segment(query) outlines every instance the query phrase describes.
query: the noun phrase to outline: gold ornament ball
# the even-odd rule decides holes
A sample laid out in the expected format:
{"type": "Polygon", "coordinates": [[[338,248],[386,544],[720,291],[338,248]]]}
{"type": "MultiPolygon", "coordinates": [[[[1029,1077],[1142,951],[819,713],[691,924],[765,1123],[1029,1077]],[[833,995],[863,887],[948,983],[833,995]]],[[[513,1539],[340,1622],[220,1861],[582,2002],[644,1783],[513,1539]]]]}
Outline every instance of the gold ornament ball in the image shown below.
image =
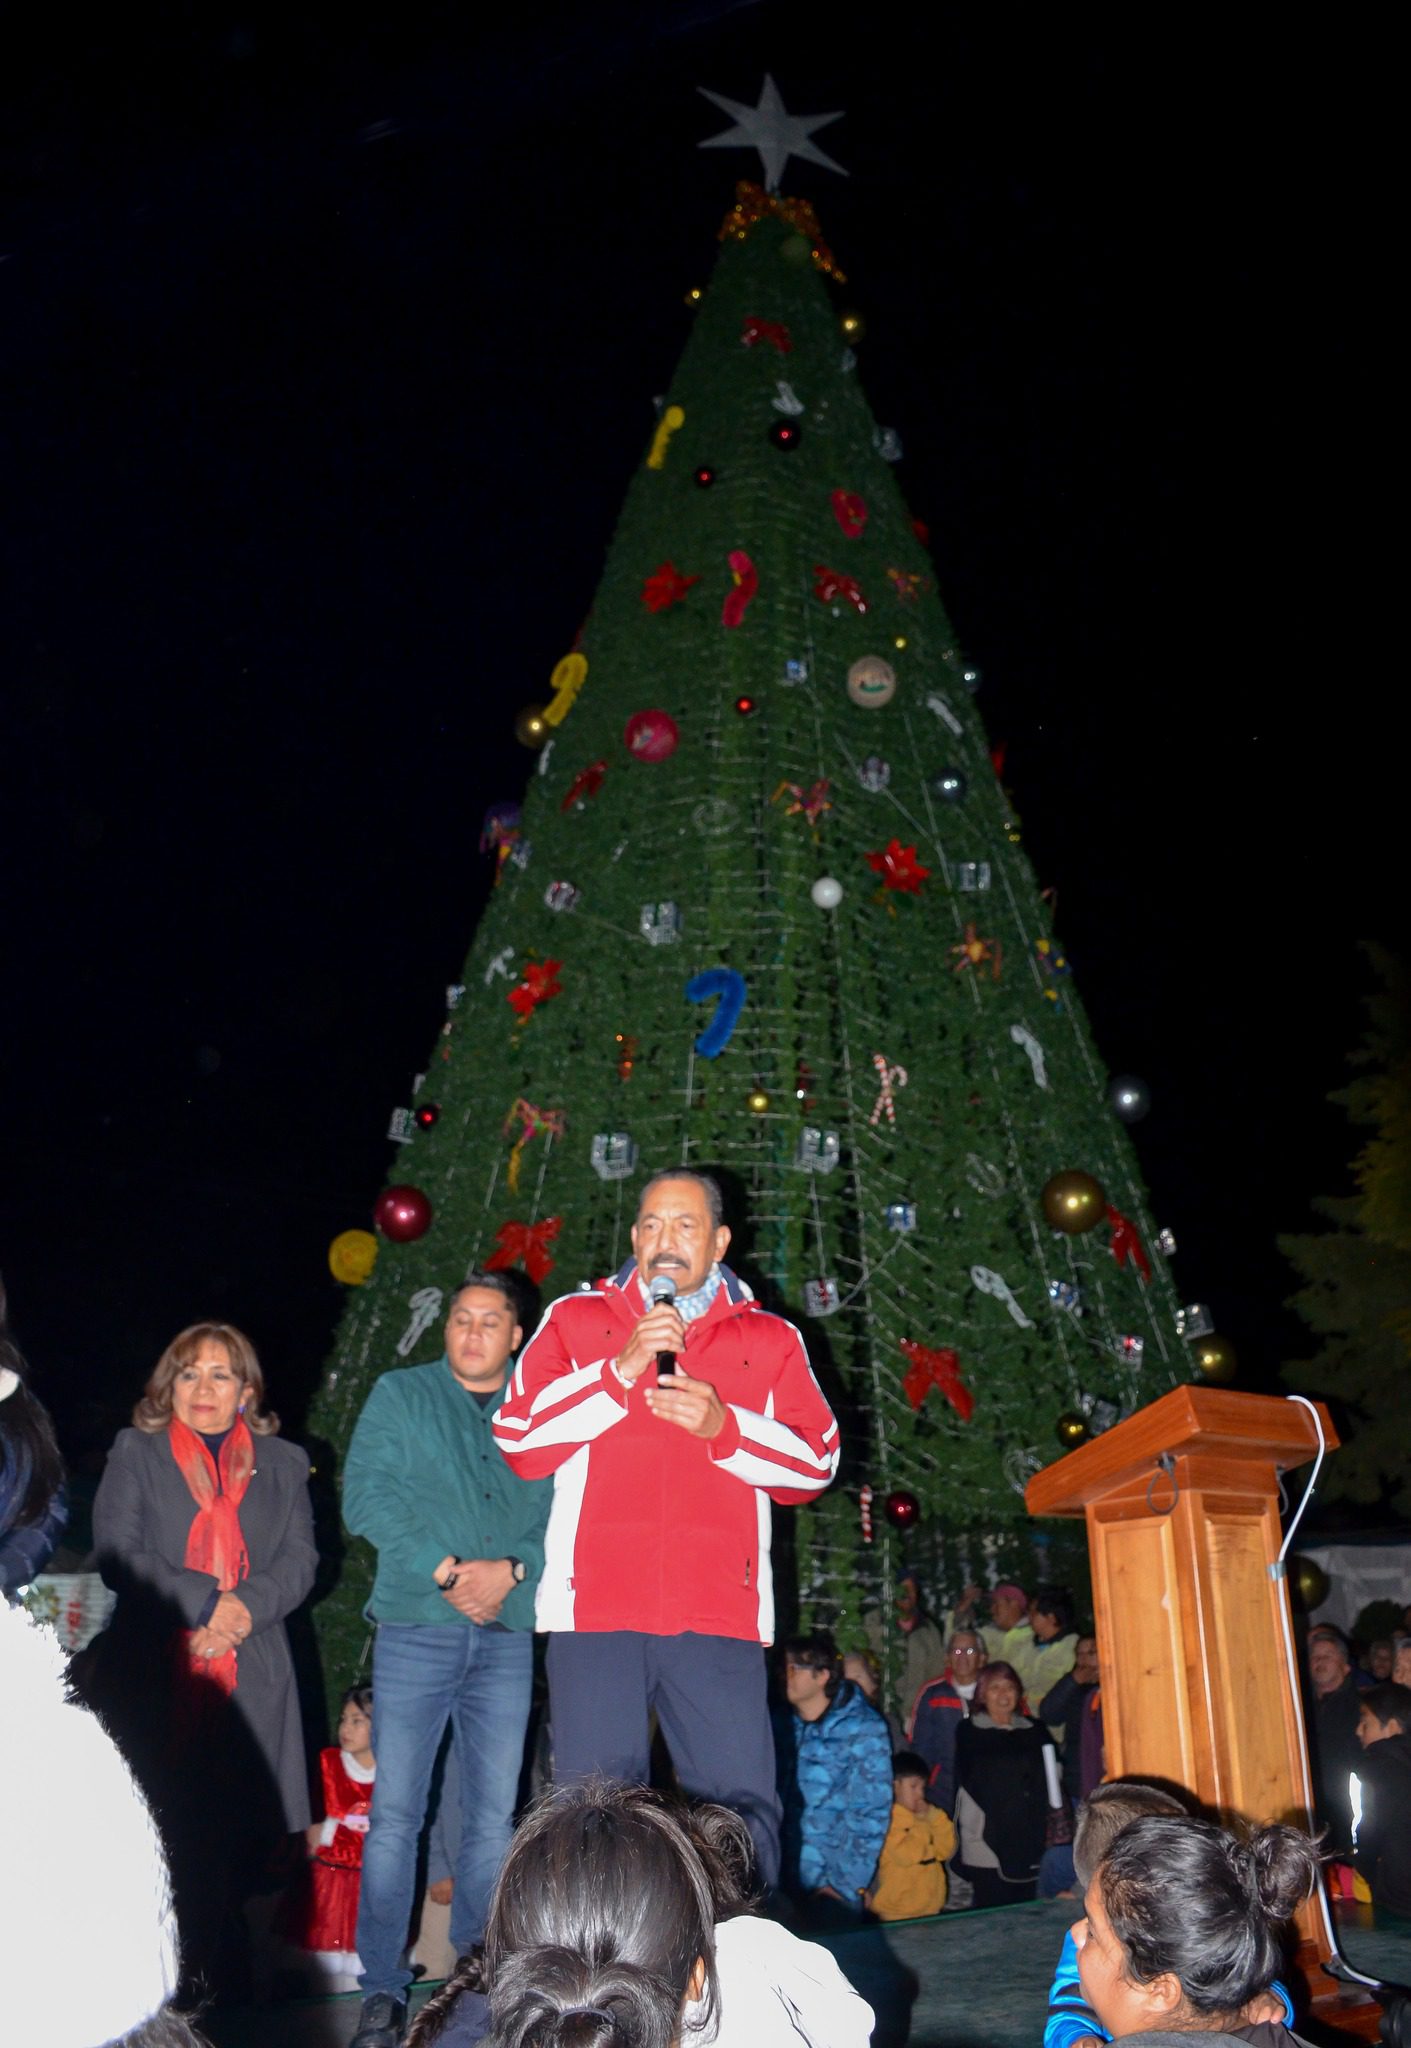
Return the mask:
{"type": "Polygon", "coordinates": [[[517,716],[514,723],[515,738],[526,747],[536,750],[542,747],[550,737],[550,729],[545,717],[545,705],[531,704],[524,707],[517,716]]]}
{"type": "Polygon", "coordinates": [[[328,1255],[329,1268],[335,1279],[347,1286],[360,1286],[368,1280],[376,1263],[379,1247],[377,1238],[367,1230],[354,1229],[341,1232],[330,1244],[328,1255]]]}
{"type": "Polygon", "coordinates": [[[759,1115],[766,1113],[770,1107],[770,1095],[761,1088],[754,1088],[747,1097],[747,1106],[752,1113],[759,1115]]]}
{"type": "Polygon", "coordinates": [[[1088,1438],[1088,1426],[1084,1417],[1076,1412],[1066,1411],[1057,1418],[1055,1432],[1059,1444],[1066,1450],[1073,1450],[1088,1438]]]}
{"type": "Polygon", "coordinates": [[[1053,1228],[1071,1235],[1080,1234],[1092,1228],[1102,1219],[1106,1204],[1105,1193],[1100,1183],[1092,1176],[1080,1170],[1066,1170],[1052,1176],[1041,1191],[1041,1204],[1045,1218],[1053,1228]]]}
{"type": "Polygon", "coordinates": [[[866,324],[861,314],[854,310],[850,309],[843,312],[839,318],[839,329],[845,341],[850,345],[854,344],[862,340],[866,333],[866,324]]]}
{"type": "Polygon", "coordinates": [[[1195,1362],[1201,1381],[1211,1384],[1225,1384],[1234,1378],[1237,1368],[1236,1350],[1229,1340],[1216,1333],[1201,1339],[1192,1347],[1195,1362]]]}
{"type": "Polygon", "coordinates": [[[1291,1598],[1296,1608],[1305,1613],[1321,1605],[1328,1595],[1331,1583],[1328,1575],[1313,1558],[1296,1554],[1289,1560],[1288,1579],[1291,1598]]]}

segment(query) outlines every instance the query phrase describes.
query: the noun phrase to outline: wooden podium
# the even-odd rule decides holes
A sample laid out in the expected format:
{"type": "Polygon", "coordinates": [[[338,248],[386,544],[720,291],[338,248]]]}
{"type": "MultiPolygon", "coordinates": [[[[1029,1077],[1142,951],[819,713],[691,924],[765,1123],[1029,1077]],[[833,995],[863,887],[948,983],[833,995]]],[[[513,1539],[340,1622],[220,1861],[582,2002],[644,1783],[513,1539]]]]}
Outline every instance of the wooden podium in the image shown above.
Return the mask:
{"type": "MultiPolygon", "coordinates": [[[[1312,1459],[1319,1439],[1311,1410],[1286,1399],[1185,1384],[1032,1477],[1024,1498],[1032,1515],[1086,1516],[1098,1640],[1107,1774],[1160,1778],[1189,1791],[1223,1819],[1314,1825],[1301,1704],[1287,1668],[1287,1583],[1269,1576],[1281,1544],[1277,1475],[1312,1459]]],[[[1365,2038],[1366,2002],[1326,1991],[1330,1981],[1316,1967],[1332,1953],[1321,1899],[1300,1914],[1301,1955],[1319,2011],[1354,2038],[1365,2038]],[[1323,2002],[1329,1995],[1342,2009],[1335,2016],[1323,2002]]],[[[1339,1442],[1326,1410],[1317,1409],[1328,1449],[1339,1442]]]]}

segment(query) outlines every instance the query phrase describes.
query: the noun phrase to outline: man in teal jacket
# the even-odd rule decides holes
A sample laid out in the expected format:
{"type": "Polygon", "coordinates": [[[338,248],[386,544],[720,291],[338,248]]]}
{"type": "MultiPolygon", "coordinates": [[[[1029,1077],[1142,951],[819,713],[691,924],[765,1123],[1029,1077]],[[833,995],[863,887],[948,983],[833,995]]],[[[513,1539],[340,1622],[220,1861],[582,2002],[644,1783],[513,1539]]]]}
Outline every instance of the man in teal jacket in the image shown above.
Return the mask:
{"type": "Polygon", "coordinates": [[[364,2002],[353,2048],[394,2048],[403,2037],[410,1972],[403,1953],[413,1899],[418,1840],[425,1821],[433,1763],[449,1720],[459,1770],[464,1818],[452,1900],[451,1939],[460,1954],[482,1943],[490,1893],[510,1835],[531,1696],[533,1611],[553,1482],[525,1482],[505,1465],[490,1431],[521,1331],[514,1294],[501,1274],[475,1271],[452,1296],[445,1332],[446,1354],[435,1364],[385,1373],[377,1380],[354,1430],[343,1473],[343,1515],[349,1530],[375,1546],[378,1566],[368,1613],[374,1624],[372,1741],[377,1769],[362,1874],[357,1939],[364,2002]]]}

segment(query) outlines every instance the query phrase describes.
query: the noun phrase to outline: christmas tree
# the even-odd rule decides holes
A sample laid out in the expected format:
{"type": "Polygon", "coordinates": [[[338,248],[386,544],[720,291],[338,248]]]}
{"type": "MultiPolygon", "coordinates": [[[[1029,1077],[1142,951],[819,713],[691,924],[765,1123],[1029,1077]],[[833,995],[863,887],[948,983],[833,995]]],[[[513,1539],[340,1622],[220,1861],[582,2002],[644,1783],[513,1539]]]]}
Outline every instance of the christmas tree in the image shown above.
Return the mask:
{"type": "MultiPolygon", "coordinates": [[[[517,729],[538,754],[524,794],[485,821],[498,879],[402,1131],[371,1275],[353,1287],[314,1424],[341,1448],[378,1373],[438,1355],[444,1297],[470,1265],[516,1265],[551,1297],[622,1264],[644,1176],[672,1164],[712,1169],[725,1181],[736,1263],[766,1304],[797,1320],[844,1426],[844,1469],[833,1491],[794,1526],[797,1611],[851,1639],[906,1559],[939,1597],[998,1569],[1033,1578],[1038,1563],[1021,1493],[1031,1471],[1185,1375],[1172,1291],[1123,1122],[1144,1108],[1141,1086],[1106,1075],[975,704],[978,675],[946,623],[926,542],[897,485],[898,436],[870,415],[858,373],[859,322],[829,295],[845,280],[809,205],[742,183],[721,231],[720,261],[633,477],[591,614],[517,729]]],[[[321,1620],[339,1668],[356,1655],[368,1562],[354,1551],[321,1620]]],[[[803,124],[782,119],[789,147],[820,160],[803,124]]],[[[782,164],[777,120],[764,136],[772,184],[782,164]]]]}

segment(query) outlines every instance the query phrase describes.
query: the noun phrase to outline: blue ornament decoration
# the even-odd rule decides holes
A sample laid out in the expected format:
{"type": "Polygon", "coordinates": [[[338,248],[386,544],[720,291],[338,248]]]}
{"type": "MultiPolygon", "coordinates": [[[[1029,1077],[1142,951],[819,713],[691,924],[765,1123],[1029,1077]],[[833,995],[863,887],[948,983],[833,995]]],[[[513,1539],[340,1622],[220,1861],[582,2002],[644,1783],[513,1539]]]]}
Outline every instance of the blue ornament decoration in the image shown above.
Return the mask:
{"type": "Polygon", "coordinates": [[[715,1014],[695,1040],[695,1049],[703,1057],[713,1059],[724,1050],[738,1021],[747,997],[747,986],[744,978],[736,969],[714,968],[699,973],[686,984],[685,993],[687,1000],[693,1003],[702,1003],[718,996],[720,1000],[715,1014]]]}

